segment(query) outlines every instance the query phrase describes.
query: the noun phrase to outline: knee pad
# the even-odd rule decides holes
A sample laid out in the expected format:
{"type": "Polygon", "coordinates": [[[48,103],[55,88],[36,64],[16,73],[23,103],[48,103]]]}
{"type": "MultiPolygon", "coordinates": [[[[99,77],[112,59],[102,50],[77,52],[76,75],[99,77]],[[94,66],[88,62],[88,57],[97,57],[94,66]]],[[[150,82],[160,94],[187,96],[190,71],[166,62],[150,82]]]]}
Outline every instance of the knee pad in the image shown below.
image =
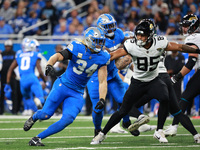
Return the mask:
{"type": "Polygon", "coordinates": [[[41,110],[38,110],[37,115],[38,119],[42,120],[46,120],[50,118],[52,115],[50,115],[46,113],[41,110]]]}

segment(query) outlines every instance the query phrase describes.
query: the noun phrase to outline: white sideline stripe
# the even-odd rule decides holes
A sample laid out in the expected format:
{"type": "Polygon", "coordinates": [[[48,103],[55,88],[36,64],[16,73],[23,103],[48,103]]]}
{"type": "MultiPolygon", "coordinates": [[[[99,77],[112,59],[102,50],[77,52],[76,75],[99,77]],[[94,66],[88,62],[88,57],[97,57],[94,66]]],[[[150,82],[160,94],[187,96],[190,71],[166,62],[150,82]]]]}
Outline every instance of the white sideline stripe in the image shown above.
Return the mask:
{"type": "MultiPolygon", "coordinates": [[[[64,129],[94,129],[94,127],[67,127],[64,129]]],[[[12,131],[17,130],[23,130],[23,128],[0,128],[0,131],[5,131],[14,130],[12,131]]],[[[33,128],[35,127],[31,128],[31,130],[42,130],[47,129],[47,127],[45,128],[33,128]]],[[[200,125],[196,125],[193,127],[198,128],[200,127],[200,125]]],[[[179,126],[178,128],[185,128],[183,126],[179,126]]]]}
{"type": "MultiPolygon", "coordinates": [[[[47,138],[54,139],[55,138],[56,139],[60,139],[67,138],[65,139],[74,138],[92,138],[95,136],[62,136],[58,137],[49,137],[47,138]]],[[[15,140],[18,139],[16,140],[23,139],[30,139],[33,137],[18,137],[16,138],[0,138],[0,140],[15,140]]],[[[134,137],[131,135],[125,135],[119,134],[121,135],[107,135],[107,137],[125,137],[123,138],[128,137],[134,137]]],[[[191,134],[178,134],[175,136],[191,136],[191,134]]],[[[143,137],[149,137],[154,135],[139,135],[143,137]]]]}
{"type": "MultiPolygon", "coordinates": [[[[181,147],[185,148],[185,147],[189,148],[196,147],[200,147],[200,145],[196,145],[180,146],[169,146],[168,147],[166,143],[165,145],[167,146],[162,146],[163,145],[164,145],[163,143],[162,145],[158,146],[139,146],[123,147],[78,147],[66,148],[62,148],[62,150],[67,150],[82,149],[141,149],[148,148],[146,149],[151,148],[156,148],[156,149],[160,148],[158,149],[163,148],[172,148],[170,147],[175,148],[173,147],[179,148],[183,148],[181,147]]],[[[51,149],[37,149],[40,150],[53,150],[51,149]]],[[[56,150],[60,150],[60,148],[55,148],[57,149],[53,149],[56,150]]]]}

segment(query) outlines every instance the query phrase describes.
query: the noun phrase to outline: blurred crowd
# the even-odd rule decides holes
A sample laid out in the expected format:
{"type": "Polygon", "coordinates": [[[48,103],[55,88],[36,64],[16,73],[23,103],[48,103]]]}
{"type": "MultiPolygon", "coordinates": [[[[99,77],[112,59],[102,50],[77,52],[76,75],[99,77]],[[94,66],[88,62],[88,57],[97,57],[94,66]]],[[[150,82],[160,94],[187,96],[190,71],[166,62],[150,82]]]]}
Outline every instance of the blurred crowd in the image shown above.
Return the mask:
{"type": "MultiPolygon", "coordinates": [[[[78,9],[74,9],[78,5],[86,1],[87,0],[2,0],[0,4],[0,34],[18,34],[23,28],[31,26],[39,22],[47,19],[50,20],[51,26],[51,34],[60,36],[65,35],[82,36],[84,29],[96,25],[96,19],[103,13],[108,13],[113,15],[117,22],[118,27],[125,31],[134,31],[135,27],[139,21],[143,18],[148,18],[153,19],[158,26],[158,34],[167,35],[178,35],[178,24],[184,15],[192,13],[200,17],[200,0],[93,0],[87,5],[78,9]],[[74,10],[69,11],[70,9],[74,10]]],[[[47,25],[43,25],[24,33],[26,35],[41,35],[43,31],[47,29],[47,25]]]]}

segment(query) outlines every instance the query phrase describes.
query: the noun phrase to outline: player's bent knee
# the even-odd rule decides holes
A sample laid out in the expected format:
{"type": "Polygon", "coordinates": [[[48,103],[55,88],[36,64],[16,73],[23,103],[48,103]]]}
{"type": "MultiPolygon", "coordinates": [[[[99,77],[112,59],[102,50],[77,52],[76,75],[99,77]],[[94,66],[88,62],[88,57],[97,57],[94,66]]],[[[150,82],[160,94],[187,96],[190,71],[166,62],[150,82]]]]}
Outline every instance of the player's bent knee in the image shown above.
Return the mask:
{"type": "Polygon", "coordinates": [[[49,119],[52,115],[50,115],[42,111],[38,111],[38,114],[37,115],[40,120],[45,120],[49,119]]]}

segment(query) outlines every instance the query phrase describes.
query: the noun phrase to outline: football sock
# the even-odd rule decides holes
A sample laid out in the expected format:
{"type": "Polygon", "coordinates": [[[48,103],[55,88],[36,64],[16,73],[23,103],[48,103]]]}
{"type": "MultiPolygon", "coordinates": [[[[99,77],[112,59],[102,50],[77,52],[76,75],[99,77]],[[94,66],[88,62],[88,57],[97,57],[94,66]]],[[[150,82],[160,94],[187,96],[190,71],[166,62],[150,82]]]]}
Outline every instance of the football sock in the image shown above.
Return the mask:
{"type": "Polygon", "coordinates": [[[169,105],[168,104],[167,102],[160,102],[160,104],[158,112],[158,117],[157,128],[157,132],[159,129],[163,129],[164,124],[168,115],[168,107],[165,107],[169,105]]]}
{"type": "Polygon", "coordinates": [[[93,123],[95,127],[95,129],[101,129],[101,125],[103,117],[103,111],[98,113],[95,113],[93,110],[92,113],[93,123]]]}
{"type": "Polygon", "coordinates": [[[197,132],[192,123],[188,116],[183,114],[183,112],[179,113],[179,114],[175,116],[173,116],[177,118],[177,120],[179,120],[181,124],[182,124],[185,129],[186,129],[193,135],[197,134],[197,132]]]}
{"type": "MultiPolygon", "coordinates": [[[[187,100],[181,98],[181,100],[179,102],[179,106],[183,113],[184,113],[189,103],[187,100]]],[[[172,124],[173,125],[178,125],[180,121],[176,118],[178,117],[174,117],[172,124]]]]}
{"type": "Polygon", "coordinates": [[[119,111],[116,111],[110,118],[107,123],[103,130],[101,131],[106,135],[107,134],[109,130],[119,122],[120,122],[120,121],[123,116],[124,115],[120,115],[119,111]]]}

